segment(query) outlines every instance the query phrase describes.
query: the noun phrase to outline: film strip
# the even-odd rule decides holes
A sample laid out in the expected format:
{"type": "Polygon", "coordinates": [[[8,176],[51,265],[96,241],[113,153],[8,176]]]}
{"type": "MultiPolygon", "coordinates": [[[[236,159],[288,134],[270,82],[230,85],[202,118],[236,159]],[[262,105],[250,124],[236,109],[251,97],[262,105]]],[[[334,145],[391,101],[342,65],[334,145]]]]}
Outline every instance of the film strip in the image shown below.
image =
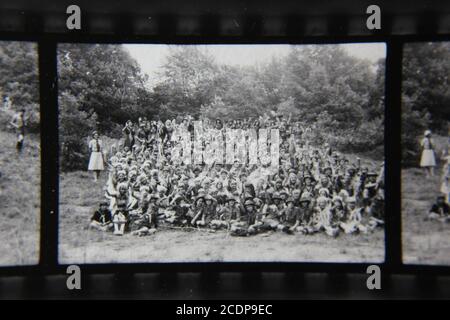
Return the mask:
{"type": "Polygon", "coordinates": [[[440,298],[449,296],[449,266],[406,263],[402,262],[402,227],[401,140],[402,70],[405,44],[420,42],[445,42],[450,40],[450,5],[437,1],[378,3],[381,14],[381,29],[368,29],[368,8],[372,3],[345,1],[334,7],[306,1],[289,1],[282,5],[275,5],[268,1],[256,4],[240,4],[236,2],[217,4],[212,10],[209,3],[198,2],[194,8],[186,3],[149,4],[141,1],[121,5],[81,2],[76,4],[80,11],[80,27],[68,31],[69,17],[77,14],[77,8],[68,9],[72,3],[53,4],[49,1],[42,6],[31,4],[6,2],[0,6],[0,39],[6,41],[30,41],[38,44],[40,115],[41,184],[40,193],[41,200],[39,264],[30,266],[0,266],[0,296],[19,298],[64,298],[115,297],[153,298],[230,299],[252,297],[257,299],[280,298],[402,298],[440,298]],[[59,264],[60,217],[59,213],[61,181],[59,176],[60,160],[58,84],[58,46],[71,43],[94,44],[280,44],[303,45],[368,43],[381,42],[386,44],[384,111],[385,193],[384,262],[376,263],[382,270],[382,290],[368,290],[366,284],[368,267],[374,263],[296,262],[259,262],[105,263],[81,264],[83,290],[68,290],[66,286],[68,264],[59,264]]]}

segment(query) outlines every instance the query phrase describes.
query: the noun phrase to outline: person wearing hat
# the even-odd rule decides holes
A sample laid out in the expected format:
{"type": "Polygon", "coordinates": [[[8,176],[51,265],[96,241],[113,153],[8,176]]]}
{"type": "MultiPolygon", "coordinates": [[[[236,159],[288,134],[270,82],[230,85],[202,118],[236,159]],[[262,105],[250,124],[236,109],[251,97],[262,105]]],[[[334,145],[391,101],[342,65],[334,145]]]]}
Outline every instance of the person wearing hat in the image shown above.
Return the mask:
{"type": "Polygon", "coordinates": [[[289,197],[290,193],[286,190],[283,190],[279,193],[280,197],[282,203],[286,203],[286,201],[289,197]]]}
{"type": "Polygon", "coordinates": [[[230,195],[229,197],[225,197],[226,203],[221,206],[216,208],[216,212],[214,214],[214,219],[210,221],[210,226],[215,230],[223,228],[229,228],[231,224],[237,220],[240,216],[240,209],[236,205],[236,198],[230,195]]]}
{"type": "Polygon", "coordinates": [[[436,199],[436,201],[432,206],[425,220],[435,220],[443,222],[450,222],[450,207],[445,201],[445,196],[443,195],[439,195],[436,199]]]}
{"type": "Polygon", "coordinates": [[[88,168],[89,171],[93,171],[94,175],[94,181],[98,181],[99,176],[100,172],[104,170],[103,149],[103,144],[99,137],[97,131],[93,132],[93,138],[90,140],[89,145],[89,149],[91,153],[88,168]]]}
{"type": "Polygon", "coordinates": [[[304,184],[302,191],[305,192],[305,191],[310,193],[313,195],[316,193],[314,185],[315,180],[313,176],[309,174],[305,174],[303,178],[304,184]]]}
{"type": "Polygon", "coordinates": [[[324,176],[328,178],[328,181],[332,181],[333,174],[333,170],[331,166],[328,165],[323,168],[323,172],[324,176]]]}
{"type": "Polygon", "coordinates": [[[331,182],[328,177],[324,175],[324,176],[321,177],[319,182],[315,187],[316,192],[320,195],[324,188],[325,189],[327,190],[327,196],[330,196],[332,192],[332,186],[331,182]]]}
{"type": "Polygon", "coordinates": [[[311,196],[308,192],[302,194],[298,202],[299,218],[300,222],[300,226],[299,231],[305,234],[311,234],[316,232],[314,225],[315,225],[315,218],[314,214],[313,205],[314,205],[312,201],[311,196]]]}
{"type": "Polygon", "coordinates": [[[323,197],[330,198],[330,192],[328,188],[319,188],[317,193],[318,193],[319,198],[320,196],[323,197]]]}
{"type": "Polygon", "coordinates": [[[231,225],[230,230],[230,235],[235,236],[246,236],[256,234],[262,224],[260,220],[260,217],[258,213],[252,200],[246,200],[244,203],[244,208],[238,220],[231,225]]]}
{"type": "Polygon", "coordinates": [[[335,196],[332,200],[332,204],[330,210],[331,213],[332,225],[338,226],[340,222],[345,221],[347,218],[347,209],[345,205],[344,204],[343,199],[339,196],[335,196]]]}
{"type": "Polygon", "coordinates": [[[300,231],[300,209],[294,206],[294,202],[292,197],[289,197],[286,201],[286,208],[283,210],[280,223],[277,228],[282,231],[286,233],[291,234],[296,231],[300,231]]]}
{"type": "Polygon", "coordinates": [[[280,220],[283,214],[285,208],[285,204],[283,203],[279,192],[274,192],[272,196],[272,204],[267,204],[263,207],[262,214],[262,224],[263,222],[262,228],[265,230],[276,230],[280,224],[280,220]]]}
{"type": "Polygon", "coordinates": [[[232,195],[227,196],[227,201],[225,206],[221,208],[219,212],[220,216],[220,220],[225,222],[227,227],[228,227],[234,222],[240,219],[241,212],[241,208],[238,202],[236,197],[232,195]]]}
{"type": "Polygon", "coordinates": [[[217,208],[217,200],[209,194],[205,196],[205,204],[203,212],[203,215],[200,221],[203,222],[199,225],[202,226],[211,226],[214,228],[216,228],[216,223],[214,223],[211,225],[212,221],[217,222],[219,220],[219,216],[217,208]]]}
{"type": "Polygon", "coordinates": [[[134,230],[131,235],[142,236],[153,234],[157,231],[157,226],[158,226],[157,222],[159,206],[158,207],[157,201],[159,198],[157,194],[151,194],[149,198],[150,198],[150,202],[146,202],[142,209],[142,213],[140,214],[138,218],[133,221],[133,228],[134,230]]]}
{"type": "Polygon", "coordinates": [[[199,195],[195,198],[192,213],[192,217],[191,224],[194,226],[200,225],[204,225],[204,223],[202,219],[204,215],[205,203],[205,194],[199,192],[199,195]]]}
{"type": "Polygon", "coordinates": [[[335,224],[332,214],[330,210],[329,200],[327,197],[319,196],[317,200],[317,203],[315,215],[315,227],[317,231],[325,231],[326,234],[332,237],[336,237],[339,232],[339,228],[335,224]]]}
{"type": "Polygon", "coordinates": [[[420,143],[422,150],[420,162],[420,166],[426,169],[427,177],[434,176],[434,168],[436,165],[435,153],[434,148],[434,143],[431,137],[431,132],[430,130],[426,130],[424,134],[424,136],[420,143]]]}
{"type": "Polygon", "coordinates": [[[367,233],[368,229],[362,222],[362,215],[364,211],[364,207],[357,207],[357,202],[355,197],[347,197],[347,204],[348,216],[346,220],[340,222],[339,227],[347,234],[351,234],[357,232],[367,233]]]}
{"type": "Polygon", "coordinates": [[[111,211],[108,208],[108,202],[106,201],[101,201],[99,205],[99,209],[95,211],[91,219],[89,226],[89,228],[105,232],[106,231],[110,230],[113,228],[111,211]]]}

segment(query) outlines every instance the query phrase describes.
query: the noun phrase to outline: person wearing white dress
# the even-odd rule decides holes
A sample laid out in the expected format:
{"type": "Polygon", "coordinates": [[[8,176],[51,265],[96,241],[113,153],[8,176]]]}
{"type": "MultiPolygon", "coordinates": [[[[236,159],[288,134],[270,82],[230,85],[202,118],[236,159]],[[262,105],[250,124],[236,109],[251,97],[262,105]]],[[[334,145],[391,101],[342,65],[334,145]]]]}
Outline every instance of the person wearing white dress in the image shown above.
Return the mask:
{"type": "Polygon", "coordinates": [[[100,172],[104,170],[103,149],[103,145],[101,140],[100,140],[97,132],[93,132],[93,138],[89,143],[89,148],[91,153],[88,168],[89,171],[93,171],[94,175],[94,181],[97,181],[99,177],[100,173],[100,172]]]}
{"type": "Polygon", "coordinates": [[[426,130],[424,134],[424,138],[422,140],[420,144],[422,149],[421,159],[420,162],[420,166],[426,169],[427,175],[428,176],[434,176],[434,167],[436,166],[436,162],[434,148],[433,141],[431,138],[431,132],[430,130],[426,130]]]}

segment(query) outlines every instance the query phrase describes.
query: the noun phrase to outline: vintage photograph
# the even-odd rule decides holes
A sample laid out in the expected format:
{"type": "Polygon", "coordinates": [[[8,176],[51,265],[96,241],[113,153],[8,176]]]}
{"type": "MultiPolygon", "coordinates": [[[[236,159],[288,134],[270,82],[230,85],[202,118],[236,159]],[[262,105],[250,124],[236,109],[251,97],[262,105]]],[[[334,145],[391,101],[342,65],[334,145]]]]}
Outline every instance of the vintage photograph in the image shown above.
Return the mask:
{"type": "Polygon", "coordinates": [[[384,262],[384,97],[386,48],[384,42],[324,45],[162,45],[138,44],[58,44],[59,141],[60,145],[59,262],[64,264],[79,263],[194,262],[384,262]]]}
{"type": "Polygon", "coordinates": [[[40,127],[39,104],[39,81],[37,44],[28,42],[20,42],[0,41],[0,94],[1,98],[0,107],[0,248],[0,266],[33,265],[39,262],[40,202],[41,169],[40,164],[40,127]]]}
{"type": "Polygon", "coordinates": [[[450,106],[450,42],[435,42],[433,43],[410,43],[405,45],[403,51],[402,122],[402,172],[403,262],[411,264],[450,265],[450,246],[449,242],[450,232],[449,188],[450,106]]]}

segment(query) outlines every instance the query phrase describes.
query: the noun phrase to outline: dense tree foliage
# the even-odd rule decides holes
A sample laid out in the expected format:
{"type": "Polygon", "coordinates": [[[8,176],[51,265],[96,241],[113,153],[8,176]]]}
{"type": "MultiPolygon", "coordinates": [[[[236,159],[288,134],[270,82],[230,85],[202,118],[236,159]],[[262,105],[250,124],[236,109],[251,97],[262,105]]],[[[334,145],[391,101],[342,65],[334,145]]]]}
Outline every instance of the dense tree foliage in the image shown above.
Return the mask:
{"type": "Polygon", "coordinates": [[[60,140],[62,148],[62,168],[80,169],[85,167],[85,160],[87,152],[86,140],[93,130],[98,130],[105,134],[117,136],[125,119],[137,120],[140,115],[144,114],[151,116],[157,113],[157,109],[148,101],[150,97],[145,87],[146,77],[140,73],[138,65],[122,47],[115,45],[93,45],[65,44],[60,46],[58,51],[59,99],[60,140]]]}
{"type": "Polygon", "coordinates": [[[402,143],[403,165],[417,165],[420,157],[420,152],[419,141],[425,130],[429,129],[438,134],[448,135],[448,123],[450,116],[450,42],[436,42],[434,43],[413,43],[405,45],[404,49],[403,66],[402,111],[402,143]]]}
{"type": "Polygon", "coordinates": [[[151,119],[158,118],[162,120],[188,114],[197,117],[232,119],[257,116],[276,112],[302,122],[313,129],[312,143],[329,142],[342,151],[370,153],[377,158],[383,158],[384,124],[384,59],[374,65],[351,56],[339,45],[292,47],[287,57],[274,57],[269,63],[248,67],[223,65],[216,62],[206,49],[195,46],[182,46],[171,49],[158,77],[158,81],[150,87],[139,67],[123,47],[115,45],[61,45],[59,52],[60,132],[68,157],[79,154],[67,165],[67,169],[76,167],[75,162],[83,165],[87,161],[86,138],[92,129],[98,129],[100,133],[116,138],[120,137],[119,127],[128,119],[135,120],[141,115],[151,119]]]}
{"type": "Polygon", "coordinates": [[[39,131],[39,82],[38,63],[37,44],[29,42],[6,42],[0,42],[0,94],[2,99],[1,104],[5,96],[10,97],[12,109],[16,111],[23,109],[26,110],[27,127],[29,131],[35,132],[39,131]]]}

